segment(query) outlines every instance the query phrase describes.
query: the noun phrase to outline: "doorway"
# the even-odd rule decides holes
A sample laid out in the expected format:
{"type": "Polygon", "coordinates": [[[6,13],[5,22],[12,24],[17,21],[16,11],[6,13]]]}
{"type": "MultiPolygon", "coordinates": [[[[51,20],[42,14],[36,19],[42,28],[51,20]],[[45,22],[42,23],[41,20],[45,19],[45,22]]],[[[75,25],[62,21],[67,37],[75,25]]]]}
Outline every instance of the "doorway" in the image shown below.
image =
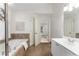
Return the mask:
{"type": "Polygon", "coordinates": [[[51,39],[51,18],[52,20],[51,14],[36,14],[33,18],[33,34],[34,38],[33,36],[34,44],[35,46],[39,45],[41,43],[49,43],[51,39]]]}

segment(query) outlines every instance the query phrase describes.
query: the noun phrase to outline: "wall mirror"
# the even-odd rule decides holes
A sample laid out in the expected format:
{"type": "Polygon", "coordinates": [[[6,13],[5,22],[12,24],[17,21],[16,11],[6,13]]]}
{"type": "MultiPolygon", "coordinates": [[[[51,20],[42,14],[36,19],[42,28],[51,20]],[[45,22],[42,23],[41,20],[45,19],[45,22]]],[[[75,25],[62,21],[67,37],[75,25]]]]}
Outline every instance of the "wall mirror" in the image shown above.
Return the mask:
{"type": "Polygon", "coordinates": [[[65,6],[64,9],[64,36],[76,38],[79,38],[79,4],[69,4],[65,6]]]}

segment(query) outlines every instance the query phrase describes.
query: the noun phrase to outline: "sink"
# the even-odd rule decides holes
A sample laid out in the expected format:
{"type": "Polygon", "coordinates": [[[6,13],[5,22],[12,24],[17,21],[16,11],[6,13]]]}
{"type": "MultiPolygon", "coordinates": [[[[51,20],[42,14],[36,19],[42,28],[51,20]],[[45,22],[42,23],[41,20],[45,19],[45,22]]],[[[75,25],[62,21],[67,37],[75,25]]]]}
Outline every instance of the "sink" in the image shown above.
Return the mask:
{"type": "Polygon", "coordinates": [[[75,39],[76,38],[68,38],[68,41],[72,43],[74,43],[75,39]]]}

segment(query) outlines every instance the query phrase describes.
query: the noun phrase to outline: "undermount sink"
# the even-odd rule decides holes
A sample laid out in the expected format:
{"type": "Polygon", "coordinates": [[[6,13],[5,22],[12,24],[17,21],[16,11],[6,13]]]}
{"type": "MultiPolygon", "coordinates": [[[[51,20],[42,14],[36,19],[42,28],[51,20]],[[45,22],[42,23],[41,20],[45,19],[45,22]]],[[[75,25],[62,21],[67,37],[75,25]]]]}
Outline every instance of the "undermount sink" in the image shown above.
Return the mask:
{"type": "Polygon", "coordinates": [[[75,39],[73,38],[68,38],[68,41],[72,43],[74,43],[75,39]]]}

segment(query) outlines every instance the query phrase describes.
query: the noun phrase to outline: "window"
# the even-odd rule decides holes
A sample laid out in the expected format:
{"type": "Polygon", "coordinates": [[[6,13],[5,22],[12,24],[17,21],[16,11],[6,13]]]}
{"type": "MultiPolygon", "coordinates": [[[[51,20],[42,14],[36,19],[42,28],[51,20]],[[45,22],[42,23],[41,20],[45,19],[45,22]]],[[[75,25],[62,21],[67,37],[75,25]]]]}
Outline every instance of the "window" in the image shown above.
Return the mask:
{"type": "Polygon", "coordinates": [[[0,19],[0,40],[5,40],[5,25],[4,21],[1,21],[0,19]]]}
{"type": "Polygon", "coordinates": [[[1,4],[0,2],[0,56],[6,55],[5,54],[5,27],[4,14],[4,4],[1,4]]]}

